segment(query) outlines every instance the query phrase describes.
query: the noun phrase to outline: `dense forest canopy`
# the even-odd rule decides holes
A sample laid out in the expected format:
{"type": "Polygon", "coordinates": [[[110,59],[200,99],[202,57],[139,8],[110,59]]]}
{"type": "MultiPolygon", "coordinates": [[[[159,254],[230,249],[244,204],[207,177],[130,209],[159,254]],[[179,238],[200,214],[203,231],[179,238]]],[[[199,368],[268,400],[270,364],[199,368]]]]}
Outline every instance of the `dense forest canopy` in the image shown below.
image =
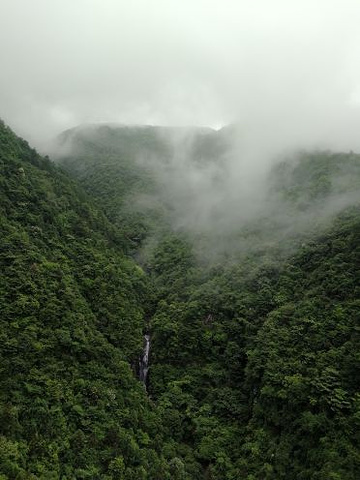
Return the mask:
{"type": "Polygon", "coordinates": [[[360,358],[359,354],[360,270],[360,154],[323,152],[299,152],[276,160],[257,177],[243,169],[234,169],[239,151],[233,144],[234,129],[177,129],[150,127],[88,126],[64,132],[56,147],[56,165],[47,158],[42,158],[1,122],[0,126],[1,206],[1,276],[0,479],[70,479],[289,480],[357,480],[360,476],[360,358]],[[138,378],[138,361],[142,354],[144,333],[151,337],[150,362],[147,391],[138,378]]]}

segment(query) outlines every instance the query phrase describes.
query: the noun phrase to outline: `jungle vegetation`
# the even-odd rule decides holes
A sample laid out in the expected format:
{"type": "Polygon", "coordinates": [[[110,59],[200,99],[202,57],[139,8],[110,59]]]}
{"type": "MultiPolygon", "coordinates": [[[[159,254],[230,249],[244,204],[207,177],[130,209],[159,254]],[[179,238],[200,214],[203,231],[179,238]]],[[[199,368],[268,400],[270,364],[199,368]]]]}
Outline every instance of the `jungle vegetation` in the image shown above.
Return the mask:
{"type": "MultiPolygon", "coordinates": [[[[66,131],[60,138],[57,162],[42,157],[1,122],[0,126],[1,276],[0,409],[0,479],[231,480],[357,480],[360,476],[360,217],[359,211],[360,155],[352,153],[304,152],[277,162],[268,174],[269,203],[275,207],[240,228],[219,233],[225,248],[213,254],[209,231],[195,232],[174,225],[175,207],[154,164],[167,172],[175,153],[171,129],[96,127],[66,131]],[[147,389],[137,378],[145,331],[151,334],[150,367],[147,389]]],[[[230,132],[194,131],[187,149],[192,166],[225,161],[230,132]]]]}

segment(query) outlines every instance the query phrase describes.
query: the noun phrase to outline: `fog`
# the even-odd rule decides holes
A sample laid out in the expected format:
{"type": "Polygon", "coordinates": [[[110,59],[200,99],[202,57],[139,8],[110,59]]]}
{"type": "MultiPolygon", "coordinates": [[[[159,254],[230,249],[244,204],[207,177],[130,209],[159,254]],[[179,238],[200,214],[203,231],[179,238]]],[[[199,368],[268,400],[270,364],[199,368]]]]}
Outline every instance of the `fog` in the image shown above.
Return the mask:
{"type": "Polygon", "coordinates": [[[130,0],[4,0],[0,0],[0,54],[1,58],[0,93],[1,116],[8,124],[42,151],[46,151],[48,141],[64,129],[87,122],[118,122],[127,124],[204,125],[216,127],[235,122],[243,128],[249,145],[266,151],[298,145],[360,150],[360,137],[358,133],[360,122],[360,29],[360,3],[356,0],[272,0],[228,0],[224,1],[204,0],[130,0]]]}
{"type": "MultiPolygon", "coordinates": [[[[155,156],[143,160],[140,154],[137,159],[138,163],[153,171],[159,187],[157,200],[168,207],[170,225],[175,231],[185,233],[190,240],[198,256],[203,259],[217,260],[225,255],[230,261],[239,255],[257,252],[261,257],[275,251],[278,256],[286,257],[291,254],[303,243],[325,231],[342,211],[360,203],[360,165],[359,156],[352,153],[338,155],[329,151],[315,150],[298,150],[292,145],[282,149],[280,145],[251,141],[240,127],[205,134],[205,144],[215,139],[214,145],[224,143],[225,147],[222,153],[196,158],[196,142],[202,132],[184,130],[171,135],[167,131],[166,139],[171,138],[172,154],[165,160],[155,156]],[[319,161],[329,164],[328,169],[322,167],[320,181],[316,172],[319,161]],[[301,168],[306,176],[301,180],[301,168]],[[316,168],[310,169],[313,161],[316,168]]],[[[140,204],[140,209],[158,207],[151,196],[140,204]]],[[[137,205],[137,196],[132,199],[133,205],[137,205]]],[[[164,133],[159,136],[165,141],[164,133]]]]}
{"type": "MultiPolygon", "coordinates": [[[[153,157],[152,166],[163,189],[162,198],[173,212],[172,223],[174,228],[195,232],[235,232],[250,221],[276,217],[281,235],[292,229],[301,231],[310,218],[327,218],[344,206],[355,201],[353,192],[346,196],[338,194],[328,199],[326,209],[316,205],[305,215],[298,213],[296,219],[273,198],[269,202],[267,176],[279,157],[290,156],[299,149],[360,150],[360,4],[358,0],[260,0],[256,2],[249,0],[130,0],[0,0],[0,117],[44,154],[59,155],[51,146],[53,140],[60,132],[77,125],[106,122],[114,124],[180,126],[207,126],[216,130],[226,125],[233,125],[229,148],[219,161],[194,166],[189,152],[192,140],[188,131],[172,138],[173,150],[172,160],[165,165],[153,157]]],[[[219,243],[218,236],[213,234],[214,244],[219,243]]],[[[141,164],[143,159],[140,154],[136,161],[141,164]]]]}
{"type": "Polygon", "coordinates": [[[62,135],[56,148],[59,162],[81,180],[90,190],[94,187],[101,203],[102,191],[92,178],[109,180],[113,187],[105,188],[110,218],[121,226],[132,220],[137,226],[133,233],[136,245],[144,230],[140,225],[145,225],[146,241],[138,252],[140,262],[144,264],[159,243],[172,231],[189,241],[197,258],[209,265],[222,261],[236,262],[250,256],[260,259],[275,258],[286,258],[311,239],[315,238],[331,227],[338,214],[351,206],[360,205],[360,155],[352,153],[335,153],[319,150],[303,151],[289,147],[281,149],[274,144],[253,141],[243,128],[236,125],[218,130],[208,128],[134,127],[94,124],[70,130],[62,135]]]}

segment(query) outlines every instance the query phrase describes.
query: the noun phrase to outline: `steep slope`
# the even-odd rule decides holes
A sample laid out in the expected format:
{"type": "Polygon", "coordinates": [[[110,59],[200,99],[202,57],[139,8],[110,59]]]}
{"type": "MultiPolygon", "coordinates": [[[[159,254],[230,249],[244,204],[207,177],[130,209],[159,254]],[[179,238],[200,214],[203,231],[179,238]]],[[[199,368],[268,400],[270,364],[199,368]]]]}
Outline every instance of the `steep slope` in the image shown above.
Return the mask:
{"type": "Polygon", "coordinates": [[[243,449],[251,460],[243,467],[243,471],[249,471],[249,464],[256,479],[262,474],[267,478],[288,479],[291,465],[291,478],[332,479],[357,479],[360,473],[360,441],[359,430],[360,408],[359,329],[360,295],[360,219],[358,207],[348,210],[340,216],[333,227],[308,245],[283,268],[275,286],[275,307],[267,315],[251,347],[247,352],[248,359],[245,383],[253,401],[248,431],[249,435],[243,449]]]}
{"type": "Polygon", "coordinates": [[[163,446],[161,426],[140,382],[136,379],[132,367],[142,350],[148,292],[147,281],[142,270],[123,254],[123,241],[121,237],[78,185],[46,159],[40,156],[1,122],[0,137],[1,278],[0,389],[0,478],[5,479],[64,479],[169,478],[169,468],[160,451],[163,446]]]}

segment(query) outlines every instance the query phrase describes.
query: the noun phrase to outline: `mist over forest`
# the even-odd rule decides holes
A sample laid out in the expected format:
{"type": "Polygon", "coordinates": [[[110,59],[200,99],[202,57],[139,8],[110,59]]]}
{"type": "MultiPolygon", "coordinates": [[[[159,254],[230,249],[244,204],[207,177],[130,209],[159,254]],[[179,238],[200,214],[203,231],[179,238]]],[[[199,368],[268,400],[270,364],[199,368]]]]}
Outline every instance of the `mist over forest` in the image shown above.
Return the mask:
{"type": "MultiPolygon", "coordinates": [[[[84,180],[90,175],[86,167],[94,168],[95,154],[106,157],[106,164],[114,167],[127,154],[140,176],[145,176],[149,183],[141,188],[130,183],[121,201],[126,203],[130,212],[135,215],[148,212],[151,217],[158,209],[173,231],[185,233],[196,251],[208,260],[219,260],[219,256],[233,257],[266,248],[277,248],[279,255],[287,255],[293,250],[293,243],[297,237],[297,247],[309,234],[320,233],[346,207],[357,204],[359,200],[359,174],[358,155],[354,153],[344,154],[327,151],[290,150],[270,156],[248,149],[240,143],[241,130],[233,125],[219,130],[191,127],[131,127],[112,125],[78,127],[63,133],[53,147],[58,161],[66,165],[84,180]],[[326,170],[320,170],[319,165],[326,165],[326,170]]],[[[146,242],[153,243],[163,232],[154,228],[146,242]]]]}
{"type": "Polygon", "coordinates": [[[0,480],[358,480],[360,476],[360,75],[360,3],[355,0],[284,1],[216,0],[51,0],[0,0],[0,480]]]}

